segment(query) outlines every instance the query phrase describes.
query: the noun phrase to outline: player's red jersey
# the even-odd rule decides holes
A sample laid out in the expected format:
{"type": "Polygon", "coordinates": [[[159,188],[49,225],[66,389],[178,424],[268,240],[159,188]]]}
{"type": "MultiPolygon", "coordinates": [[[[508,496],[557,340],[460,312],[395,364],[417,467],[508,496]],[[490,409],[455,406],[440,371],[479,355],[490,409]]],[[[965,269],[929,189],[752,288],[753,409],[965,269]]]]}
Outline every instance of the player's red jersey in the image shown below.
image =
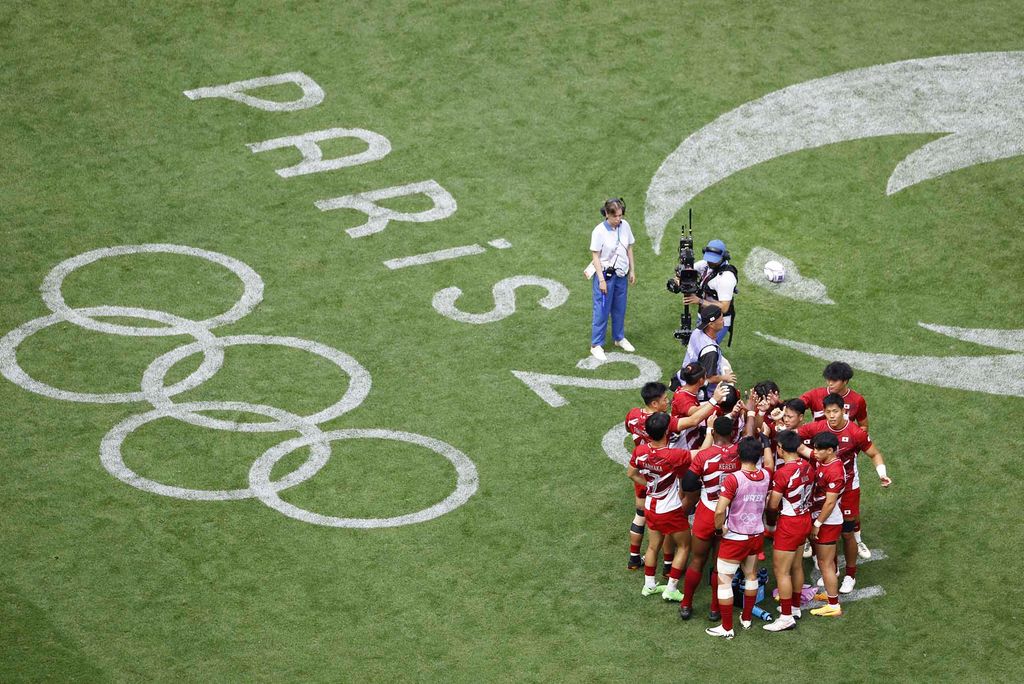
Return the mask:
{"type": "MultiPolygon", "coordinates": [[[[841,497],[845,489],[845,471],[841,461],[837,458],[826,465],[818,464],[815,474],[811,509],[813,513],[819,513],[824,505],[827,493],[835,493],[841,497]]],[[[823,525],[829,525],[842,524],[844,518],[838,500],[827,520],[821,521],[823,525]]]]}
{"type": "Polygon", "coordinates": [[[870,436],[856,424],[848,420],[843,428],[839,430],[831,429],[825,419],[802,425],[798,429],[798,433],[806,445],[816,435],[821,432],[830,432],[836,436],[839,443],[837,454],[846,471],[846,479],[847,487],[851,489],[859,489],[859,472],[857,466],[857,456],[859,452],[868,450],[872,445],[870,436]]]}
{"type": "Polygon", "coordinates": [[[725,475],[739,469],[738,447],[733,443],[725,446],[713,445],[696,453],[688,469],[701,479],[702,484],[700,499],[703,504],[711,510],[715,510],[721,487],[721,482],[725,475]]]}
{"type": "Polygon", "coordinates": [[[647,481],[647,498],[645,508],[656,513],[666,513],[682,506],[679,490],[679,477],[683,475],[691,464],[691,453],[687,450],[668,447],[653,447],[649,444],[643,444],[634,450],[630,463],[647,481]]]}
{"type": "Polygon", "coordinates": [[[627,432],[631,435],[634,442],[634,446],[647,443],[650,439],[646,431],[646,421],[652,413],[643,408],[638,407],[630,410],[625,419],[625,425],[627,432]]]}
{"type": "Polygon", "coordinates": [[[796,459],[795,461],[785,462],[779,465],[773,477],[772,492],[778,492],[782,495],[780,511],[780,515],[791,516],[804,515],[810,511],[810,502],[814,479],[814,469],[809,462],[803,459],[796,459]]]}
{"type": "MultiPolygon", "coordinates": [[[[674,393],[671,408],[671,417],[670,428],[675,426],[678,418],[689,417],[691,410],[699,407],[700,403],[695,394],[680,388],[674,393]]],[[[699,446],[703,438],[703,431],[701,426],[694,426],[670,437],[670,443],[680,448],[693,449],[699,446]]]]}
{"type": "MultiPolygon", "coordinates": [[[[867,412],[866,401],[863,396],[847,387],[846,395],[841,395],[843,399],[844,412],[851,421],[860,422],[867,419],[867,412]]],[[[812,412],[814,421],[824,417],[823,399],[830,393],[827,387],[820,387],[805,392],[800,398],[812,412]]]]}

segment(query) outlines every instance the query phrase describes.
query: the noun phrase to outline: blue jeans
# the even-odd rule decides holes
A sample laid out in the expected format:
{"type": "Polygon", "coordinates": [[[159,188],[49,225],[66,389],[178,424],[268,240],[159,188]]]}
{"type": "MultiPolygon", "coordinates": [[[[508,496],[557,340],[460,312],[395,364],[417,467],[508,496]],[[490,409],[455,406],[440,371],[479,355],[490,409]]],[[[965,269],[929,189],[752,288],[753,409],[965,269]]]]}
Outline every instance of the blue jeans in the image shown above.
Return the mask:
{"type": "Polygon", "coordinates": [[[716,342],[721,344],[722,342],[728,334],[731,326],[724,326],[716,337],[716,342]]]}
{"type": "Polygon", "coordinates": [[[614,342],[625,338],[624,325],[627,300],[627,276],[614,275],[606,279],[607,293],[601,293],[596,273],[592,280],[593,300],[593,312],[591,346],[603,346],[605,340],[609,315],[612,320],[612,334],[614,342]]]}

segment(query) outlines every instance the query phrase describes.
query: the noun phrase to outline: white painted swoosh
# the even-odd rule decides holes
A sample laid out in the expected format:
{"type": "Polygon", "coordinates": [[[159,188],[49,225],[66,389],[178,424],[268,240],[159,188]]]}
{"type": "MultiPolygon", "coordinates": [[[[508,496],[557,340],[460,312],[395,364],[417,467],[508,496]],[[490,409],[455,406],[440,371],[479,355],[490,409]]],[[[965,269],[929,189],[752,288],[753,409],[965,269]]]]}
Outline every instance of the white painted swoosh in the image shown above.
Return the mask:
{"type": "Polygon", "coordinates": [[[777,337],[758,332],[756,334],[772,342],[801,352],[825,361],[843,360],[853,367],[895,379],[955,389],[988,393],[1003,396],[1024,396],[1024,354],[1007,354],[984,356],[950,356],[946,357],[897,355],[829,348],[777,337]]]}
{"type": "Polygon", "coordinates": [[[644,224],[657,254],[667,224],[682,207],[700,192],[733,174],[760,163],[793,152],[856,139],[899,134],[946,134],[911,153],[896,166],[887,183],[887,195],[929,179],[977,164],[1024,154],[1024,52],[992,52],[952,55],[896,62],[848,71],[786,87],[727,112],[685,139],[661,164],[647,190],[644,224]]]}

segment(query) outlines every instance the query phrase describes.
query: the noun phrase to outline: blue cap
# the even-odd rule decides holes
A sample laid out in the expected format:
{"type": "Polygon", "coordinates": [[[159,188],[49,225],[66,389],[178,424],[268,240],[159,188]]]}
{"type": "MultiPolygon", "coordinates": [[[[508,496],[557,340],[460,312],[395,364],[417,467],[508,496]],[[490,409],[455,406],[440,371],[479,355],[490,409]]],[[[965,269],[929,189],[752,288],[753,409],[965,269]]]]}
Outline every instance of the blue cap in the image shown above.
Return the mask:
{"type": "Polygon", "coordinates": [[[709,242],[705,247],[703,251],[703,259],[712,264],[717,264],[723,261],[724,256],[727,254],[726,244],[721,240],[715,239],[709,242]]]}

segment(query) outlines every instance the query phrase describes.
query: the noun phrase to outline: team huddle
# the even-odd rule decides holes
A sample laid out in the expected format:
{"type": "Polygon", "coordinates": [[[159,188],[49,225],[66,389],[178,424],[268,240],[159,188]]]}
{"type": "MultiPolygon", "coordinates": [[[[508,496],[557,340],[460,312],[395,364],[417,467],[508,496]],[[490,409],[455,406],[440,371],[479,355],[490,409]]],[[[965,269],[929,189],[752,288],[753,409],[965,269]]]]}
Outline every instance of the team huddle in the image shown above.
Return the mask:
{"type": "MultiPolygon", "coordinates": [[[[828,602],[810,611],[814,616],[841,617],[840,597],[855,588],[858,558],[871,558],[860,532],[860,480],[856,457],[863,451],[873,462],[882,488],[891,484],[882,455],[869,438],[865,398],[847,386],[854,373],[848,363],[832,362],[823,370],[826,386],[813,389],[796,398],[782,401],[777,383],[767,381],[756,384],[743,400],[735,386],[725,382],[709,383],[706,364],[687,363],[675,377],[673,397],[664,383],[651,382],[641,389],[644,406],[630,410],[624,423],[636,443],[626,473],[633,483],[637,510],[630,529],[629,570],[644,568],[643,596],[660,594],[664,600],[678,602],[680,618],[690,620],[705,566],[712,561],[709,619],[722,623],[705,631],[712,636],[733,639],[734,576],[741,570],[742,605],[741,626],[750,629],[759,587],[757,562],[764,559],[764,539],[772,541],[772,563],[782,615],[763,626],[766,631],[782,631],[794,628],[801,617],[801,595],[804,585],[804,558],[812,557],[821,574],[816,600],[828,602]],[[656,565],[661,552],[667,584],[657,583],[656,565]],[[837,545],[842,539],[845,575],[839,579],[837,545]],[[639,555],[645,527],[648,538],[645,556],[639,555]],[[811,410],[812,422],[804,423],[806,411],[811,410]]],[[[736,380],[727,368],[725,380],[736,380]]]]}

